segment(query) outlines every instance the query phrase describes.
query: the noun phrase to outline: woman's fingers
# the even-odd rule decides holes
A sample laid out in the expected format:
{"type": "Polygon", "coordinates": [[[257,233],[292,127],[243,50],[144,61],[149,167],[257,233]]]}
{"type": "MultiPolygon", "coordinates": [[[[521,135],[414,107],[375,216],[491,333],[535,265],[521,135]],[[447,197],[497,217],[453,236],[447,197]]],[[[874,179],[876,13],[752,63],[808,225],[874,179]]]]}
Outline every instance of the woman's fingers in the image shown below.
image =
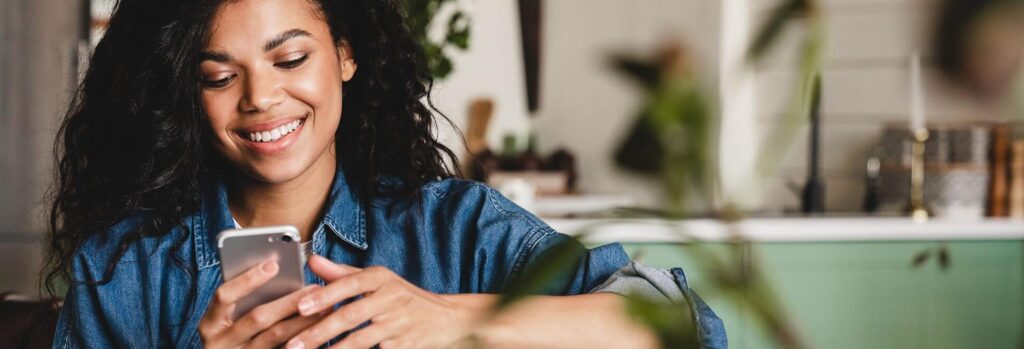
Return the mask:
{"type": "Polygon", "coordinates": [[[263,331],[270,328],[285,319],[292,316],[296,313],[297,304],[300,299],[320,286],[315,285],[311,285],[271,302],[255,307],[251,311],[240,318],[228,329],[222,335],[225,341],[232,343],[244,343],[263,331]]]}
{"type": "Polygon", "coordinates": [[[223,330],[231,326],[233,322],[231,318],[236,302],[274,277],[277,273],[279,268],[276,261],[267,261],[248,270],[239,276],[227,281],[218,288],[204,316],[200,329],[201,335],[206,339],[216,335],[223,330]]]}
{"type": "MultiPolygon", "coordinates": [[[[407,303],[410,296],[398,288],[384,288],[379,291],[342,307],[332,313],[319,322],[303,331],[294,338],[288,342],[288,349],[315,348],[340,334],[355,328],[361,324],[407,303]]],[[[366,329],[354,332],[359,333],[366,329]]]]}
{"type": "Polygon", "coordinates": [[[277,348],[303,330],[323,319],[328,313],[324,312],[311,316],[296,316],[278,323],[271,327],[263,331],[252,340],[246,348],[250,349],[263,348],[277,348]]]}
{"type": "Polygon", "coordinates": [[[368,349],[389,339],[394,338],[402,333],[408,327],[389,323],[374,323],[369,326],[354,332],[350,334],[339,343],[331,347],[331,349],[368,349]]]}
{"type": "Polygon", "coordinates": [[[362,294],[374,291],[391,278],[394,274],[382,267],[371,267],[361,271],[343,276],[335,280],[329,284],[305,297],[299,302],[298,307],[300,314],[307,315],[321,311],[345,300],[362,294]]]}
{"type": "Polygon", "coordinates": [[[337,264],[321,256],[314,255],[310,259],[308,264],[311,270],[325,281],[331,282],[346,275],[352,274],[362,270],[362,269],[342,264],[337,264]]]}

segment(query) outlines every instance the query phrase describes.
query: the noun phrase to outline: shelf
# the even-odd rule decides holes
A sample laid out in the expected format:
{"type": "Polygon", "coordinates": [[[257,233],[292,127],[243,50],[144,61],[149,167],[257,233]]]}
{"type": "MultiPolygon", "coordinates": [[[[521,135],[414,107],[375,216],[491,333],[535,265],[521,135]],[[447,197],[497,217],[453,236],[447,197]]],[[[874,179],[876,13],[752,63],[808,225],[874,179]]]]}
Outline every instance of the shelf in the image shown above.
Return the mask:
{"type": "Polygon", "coordinates": [[[859,218],[804,217],[800,218],[753,218],[743,220],[733,225],[715,219],[700,219],[671,221],[648,219],[546,219],[547,223],[557,231],[576,236],[584,229],[590,230],[581,240],[590,243],[620,242],[629,243],[676,243],[697,240],[715,242],[725,242],[737,237],[754,242],[799,242],[882,241],[1007,240],[1024,240],[1024,219],[999,219],[967,220],[933,219],[925,223],[918,223],[908,218],[898,217],[863,217],[859,218]]]}

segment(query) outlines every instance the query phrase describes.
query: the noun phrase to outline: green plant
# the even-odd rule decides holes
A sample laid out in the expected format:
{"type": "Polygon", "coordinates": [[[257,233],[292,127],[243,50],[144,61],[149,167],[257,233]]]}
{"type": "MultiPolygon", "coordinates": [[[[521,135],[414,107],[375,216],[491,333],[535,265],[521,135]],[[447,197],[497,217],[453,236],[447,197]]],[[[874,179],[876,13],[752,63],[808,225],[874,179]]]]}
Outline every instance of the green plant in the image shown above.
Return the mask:
{"type": "Polygon", "coordinates": [[[401,0],[401,4],[406,12],[408,25],[413,34],[423,48],[431,75],[437,79],[445,79],[454,69],[452,61],[446,50],[451,49],[465,50],[469,48],[470,30],[470,18],[459,6],[456,0],[401,0]],[[451,6],[453,10],[441,29],[441,38],[437,40],[431,38],[431,32],[439,15],[446,6],[451,6]]]}
{"type": "MultiPolygon", "coordinates": [[[[665,46],[654,61],[621,56],[613,58],[614,67],[637,83],[643,91],[645,102],[638,112],[633,126],[616,154],[616,162],[625,169],[656,176],[664,189],[665,209],[635,209],[620,211],[613,218],[655,218],[649,224],[667,226],[689,242],[688,250],[701,269],[711,276],[704,290],[747,305],[753,314],[782,348],[803,348],[807,347],[787,317],[773,290],[754,263],[745,260],[751,253],[749,242],[744,241],[736,224],[743,216],[727,199],[724,205],[704,213],[726,221],[732,239],[726,254],[716,253],[706,244],[682,229],[674,220],[688,215],[686,203],[692,200],[709,200],[717,185],[712,155],[717,146],[710,135],[717,131],[717,117],[689,69],[687,56],[680,46],[665,46]]],[[[758,167],[762,173],[771,172],[796,132],[806,121],[810,105],[813,81],[820,73],[824,37],[823,22],[814,0],[783,0],[775,9],[748,51],[749,64],[757,64],[772,47],[787,25],[798,21],[805,27],[798,64],[798,80],[785,114],[760,149],[758,167]]],[[[694,326],[696,322],[689,310],[694,301],[687,298],[687,307],[676,307],[653,303],[641,297],[629,297],[627,307],[633,319],[652,330],[666,348],[699,348],[699,339],[694,326]]],[[[557,249],[540,261],[539,267],[526,275],[522,282],[505,294],[494,311],[498,311],[518,300],[542,290],[543,286],[569,272],[579,261],[580,256],[557,249]]],[[[584,241],[595,227],[591,226],[576,232],[575,236],[584,241]]],[[[611,224],[613,220],[597,224],[611,224]]]]}
{"type": "Polygon", "coordinates": [[[688,213],[686,203],[694,201],[706,201],[710,198],[712,186],[707,184],[715,179],[715,167],[711,160],[713,148],[712,135],[717,129],[712,109],[690,69],[685,52],[679,44],[668,44],[662,48],[655,59],[647,60],[626,56],[613,57],[614,68],[631,79],[644,91],[644,102],[637,114],[627,136],[616,152],[615,161],[620,167],[637,173],[656,177],[664,188],[663,197],[667,207],[664,213],[681,216],[688,213]]]}

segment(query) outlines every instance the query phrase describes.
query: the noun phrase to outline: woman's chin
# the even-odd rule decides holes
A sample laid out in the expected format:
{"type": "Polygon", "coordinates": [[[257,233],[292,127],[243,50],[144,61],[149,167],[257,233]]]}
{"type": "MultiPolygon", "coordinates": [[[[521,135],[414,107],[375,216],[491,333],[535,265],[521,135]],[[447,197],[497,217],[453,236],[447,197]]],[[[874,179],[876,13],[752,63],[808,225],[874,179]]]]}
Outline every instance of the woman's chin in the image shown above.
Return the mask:
{"type": "Polygon", "coordinates": [[[256,182],[273,185],[278,184],[283,184],[294,180],[302,175],[307,166],[302,166],[299,164],[277,164],[269,165],[261,164],[249,168],[247,175],[256,182]]]}

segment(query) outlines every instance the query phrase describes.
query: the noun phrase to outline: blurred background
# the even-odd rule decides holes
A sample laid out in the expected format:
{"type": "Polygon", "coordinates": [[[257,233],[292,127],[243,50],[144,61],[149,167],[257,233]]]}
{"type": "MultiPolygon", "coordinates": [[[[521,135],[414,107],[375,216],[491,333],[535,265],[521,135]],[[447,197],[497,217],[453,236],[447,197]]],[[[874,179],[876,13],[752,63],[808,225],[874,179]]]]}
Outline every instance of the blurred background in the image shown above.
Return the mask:
{"type": "MultiPolygon", "coordinates": [[[[733,348],[758,348],[789,344],[749,300],[764,290],[713,281],[716,272],[689,253],[699,239],[712,250],[733,250],[735,238],[744,241],[736,254],[721,252],[739,275],[764,275],[788,323],[809,347],[1024,348],[1024,137],[1015,121],[1024,113],[1019,72],[1024,30],[1021,1],[891,0],[649,0],[635,1],[587,0],[405,0],[413,29],[427,45],[436,81],[433,100],[462,133],[442,124],[438,136],[459,154],[468,177],[487,182],[564,233],[588,234],[587,243],[622,242],[635,258],[657,266],[684,266],[693,284],[725,321],[733,348]],[[928,210],[929,220],[909,219],[914,208],[928,210]],[[677,230],[650,224],[667,218],[677,230]]],[[[101,36],[114,0],[1,0],[0,9],[0,291],[36,295],[43,250],[46,189],[52,180],[53,136],[92,46],[101,36]]]]}

